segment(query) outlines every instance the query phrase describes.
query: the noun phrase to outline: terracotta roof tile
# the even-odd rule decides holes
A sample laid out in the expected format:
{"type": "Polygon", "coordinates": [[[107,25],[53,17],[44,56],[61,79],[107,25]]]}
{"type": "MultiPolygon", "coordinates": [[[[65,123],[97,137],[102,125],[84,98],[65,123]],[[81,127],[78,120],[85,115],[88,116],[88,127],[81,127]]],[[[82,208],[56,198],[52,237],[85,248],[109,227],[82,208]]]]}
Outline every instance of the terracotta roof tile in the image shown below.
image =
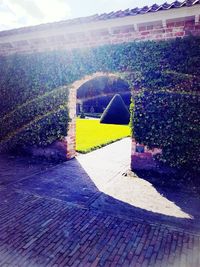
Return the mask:
{"type": "Polygon", "coordinates": [[[151,11],[156,12],[158,11],[163,7],[156,4],[155,4],[151,6],[151,11]]]}
{"type": "Polygon", "coordinates": [[[160,5],[161,9],[166,10],[167,10],[171,8],[171,4],[168,4],[166,1],[161,7],[160,5]]]}

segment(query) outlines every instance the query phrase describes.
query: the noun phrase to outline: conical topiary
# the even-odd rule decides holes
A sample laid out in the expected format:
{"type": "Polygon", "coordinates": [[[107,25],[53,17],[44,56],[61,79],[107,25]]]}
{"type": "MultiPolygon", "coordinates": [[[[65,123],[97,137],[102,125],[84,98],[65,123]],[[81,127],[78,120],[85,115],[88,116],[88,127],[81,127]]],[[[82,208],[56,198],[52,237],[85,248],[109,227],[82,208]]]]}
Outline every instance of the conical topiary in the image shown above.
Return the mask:
{"type": "Polygon", "coordinates": [[[130,120],[130,115],[129,111],[126,106],[122,98],[119,94],[116,94],[111,100],[101,116],[100,123],[113,124],[128,124],[130,120]]]}

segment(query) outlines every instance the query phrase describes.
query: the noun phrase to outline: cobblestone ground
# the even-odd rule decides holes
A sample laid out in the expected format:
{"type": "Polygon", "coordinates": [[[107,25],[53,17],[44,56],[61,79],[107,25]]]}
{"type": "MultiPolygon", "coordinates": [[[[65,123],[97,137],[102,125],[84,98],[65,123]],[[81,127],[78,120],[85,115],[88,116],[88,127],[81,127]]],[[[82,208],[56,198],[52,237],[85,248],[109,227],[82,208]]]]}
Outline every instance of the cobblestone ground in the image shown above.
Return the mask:
{"type": "Polygon", "coordinates": [[[189,219],[183,218],[173,220],[172,216],[154,216],[148,211],[137,209],[100,191],[85,172],[77,160],[73,160],[53,167],[46,165],[44,169],[34,167],[32,173],[30,171],[28,177],[22,176],[28,166],[22,162],[18,166],[19,173],[13,173],[16,180],[3,178],[3,171],[1,175],[2,186],[0,184],[0,266],[38,267],[49,266],[127,266],[140,267],[151,266],[171,267],[200,267],[200,230],[198,217],[191,223],[189,219]],[[105,208],[105,199],[110,208],[105,208]],[[162,218],[167,217],[168,221],[162,218]]]}

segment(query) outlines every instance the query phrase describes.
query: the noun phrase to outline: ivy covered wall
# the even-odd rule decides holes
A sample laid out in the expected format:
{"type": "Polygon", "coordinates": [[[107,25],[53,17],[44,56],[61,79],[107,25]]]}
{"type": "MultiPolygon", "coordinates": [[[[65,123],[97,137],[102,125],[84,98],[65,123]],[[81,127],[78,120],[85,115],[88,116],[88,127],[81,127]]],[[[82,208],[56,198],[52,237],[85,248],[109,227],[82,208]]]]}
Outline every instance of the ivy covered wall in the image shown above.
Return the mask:
{"type": "Polygon", "coordinates": [[[185,167],[196,170],[199,170],[200,158],[199,150],[200,142],[200,96],[189,94],[162,92],[150,92],[146,91],[135,98],[134,114],[133,121],[133,132],[137,141],[144,144],[149,148],[162,148],[162,154],[158,156],[161,161],[175,167],[185,167]]]}
{"type": "MultiPolygon", "coordinates": [[[[154,120],[146,121],[142,100],[139,100],[139,95],[147,102],[152,100],[143,92],[149,92],[151,96],[156,97],[158,92],[167,92],[168,94],[187,95],[183,101],[189,102],[191,97],[195,99],[197,106],[195,110],[199,114],[198,103],[198,96],[200,89],[200,37],[186,37],[188,38],[157,42],[153,41],[127,43],[116,45],[109,45],[88,49],[81,49],[69,51],[58,51],[25,55],[16,55],[0,58],[0,123],[1,127],[0,132],[0,151],[8,150],[27,145],[34,145],[44,146],[51,143],[56,140],[66,136],[69,119],[67,104],[68,94],[72,83],[87,75],[100,71],[112,73],[119,73],[123,76],[124,73],[129,73],[125,78],[135,90],[137,92],[134,119],[138,126],[134,128],[134,136],[140,141],[148,145],[148,141],[144,134],[141,140],[140,133],[141,129],[145,129],[147,126],[153,129],[158,127],[154,120]]],[[[176,104],[174,113],[170,113],[171,120],[176,117],[176,112],[179,108],[179,104],[176,104]]],[[[194,143],[193,148],[200,146],[194,137],[195,141],[187,140],[194,143]]],[[[172,105],[170,98],[166,100],[169,110],[172,105]]],[[[179,127],[182,127],[184,114],[179,121],[179,127]]],[[[167,132],[171,136],[176,135],[176,131],[167,132]]],[[[156,123],[163,123],[161,117],[156,123]]],[[[152,131],[152,140],[154,137],[154,131],[152,131]]],[[[184,107],[184,111],[187,117],[187,112],[184,107]]],[[[155,104],[159,111],[159,105],[155,104]]],[[[148,130],[149,137],[151,130],[148,130]]],[[[154,145],[153,140],[150,145],[154,145]]],[[[177,144],[174,141],[173,146],[177,144]]]]}

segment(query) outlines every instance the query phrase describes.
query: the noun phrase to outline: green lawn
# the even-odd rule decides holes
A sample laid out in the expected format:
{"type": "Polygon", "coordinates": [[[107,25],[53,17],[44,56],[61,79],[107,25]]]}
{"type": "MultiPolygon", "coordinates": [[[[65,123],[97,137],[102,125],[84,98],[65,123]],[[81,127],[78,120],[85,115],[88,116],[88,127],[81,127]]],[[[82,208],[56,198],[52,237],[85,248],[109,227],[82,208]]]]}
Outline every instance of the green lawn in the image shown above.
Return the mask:
{"type": "Polygon", "coordinates": [[[125,137],[130,136],[130,130],[129,126],[125,125],[103,124],[99,123],[99,120],[87,119],[77,119],[76,124],[76,149],[77,151],[82,153],[86,153],[95,149],[99,148],[115,141],[121,139],[125,137]]]}

